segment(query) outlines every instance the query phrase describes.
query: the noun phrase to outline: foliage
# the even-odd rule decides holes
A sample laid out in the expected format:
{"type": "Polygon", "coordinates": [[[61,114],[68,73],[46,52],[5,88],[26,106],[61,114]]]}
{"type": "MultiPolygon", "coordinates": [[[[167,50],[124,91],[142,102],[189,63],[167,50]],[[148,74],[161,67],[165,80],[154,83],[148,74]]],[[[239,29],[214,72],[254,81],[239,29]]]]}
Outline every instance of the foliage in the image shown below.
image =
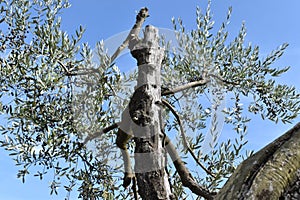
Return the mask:
{"type": "MultiPolygon", "coordinates": [[[[119,166],[111,167],[109,159],[118,159],[119,155],[114,147],[115,131],[104,134],[95,142],[96,156],[83,145],[82,140],[87,136],[113,123],[118,122],[117,110],[123,109],[127,102],[123,102],[116,95],[127,95],[131,92],[123,89],[120,85],[135,78],[134,74],[127,77],[121,75],[117,67],[106,53],[102,42],[97,43],[94,53],[87,44],[81,44],[81,38],[85,30],[80,26],[73,36],[61,29],[61,19],[58,15],[71,5],[65,0],[52,1],[48,0],[6,0],[0,2],[0,44],[0,65],[0,108],[1,118],[0,131],[2,135],[0,145],[8,151],[19,167],[18,177],[25,181],[25,175],[32,174],[42,179],[47,172],[54,175],[50,185],[52,193],[57,193],[58,187],[64,187],[68,194],[75,189],[79,191],[79,197],[83,199],[124,199],[130,197],[130,192],[126,193],[119,185],[120,171],[119,166]]],[[[166,97],[176,108],[185,121],[185,129],[196,134],[188,139],[191,147],[199,158],[216,176],[203,175],[200,168],[193,172],[199,182],[211,190],[217,190],[232,172],[242,156],[242,149],[246,143],[247,123],[250,119],[245,116],[245,108],[250,112],[274,121],[289,122],[299,114],[299,96],[294,87],[276,84],[274,78],[287,71],[288,67],[280,69],[273,68],[272,64],[282,55],[288,44],[284,44],[264,59],[259,59],[259,47],[244,44],[246,32],[244,23],[238,35],[231,43],[227,41],[228,32],[225,30],[230,18],[231,10],[230,8],[225,21],[216,33],[212,34],[214,23],[211,16],[209,3],[205,15],[197,8],[197,28],[189,32],[185,31],[181,18],[177,22],[173,21],[178,40],[178,48],[174,51],[166,50],[166,57],[162,72],[164,87],[172,87],[205,78],[210,79],[208,84],[166,97]],[[237,134],[237,138],[217,144],[220,123],[217,115],[223,112],[226,125],[230,125],[237,134]],[[203,133],[209,125],[211,136],[216,139],[211,144],[212,151],[204,154],[200,151],[203,144],[203,133]],[[206,94],[211,95],[212,106],[203,103],[206,94]],[[241,102],[242,97],[248,97],[252,101],[245,107],[241,102]],[[231,101],[224,109],[221,105],[226,95],[231,101]],[[210,124],[208,118],[212,118],[210,124]]],[[[170,177],[177,196],[183,198],[186,194],[175,171],[170,177]]],[[[165,125],[170,132],[178,129],[176,122],[170,115],[165,125]]],[[[177,145],[184,150],[180,141],[177,145]]]]}
{"type": "Polygon", "coordinates": [[[83,75],[78,79],[66,73],[79,73],[94,69],[92,65],[90,48],[85,44],[81,46],[79,42],[85,30],[81,27],[71,36],[61,29],[61,19],[59,15],[63,10],[71,5],[66,1],[31,1],[21,0],[19,1],[1,1],[1,65],[0,69],[1,101],[1,119],[4,123],[0,126],[2,137],[1,146],[10,152],[20,169],[17,176],[24,181],[27,174],[32,173],[41,179],[48,173],[53,174],[53,179],[51,185],[51,193],[57,193],[57,187],[64,187],[69,192],[76,186],[82,198],[102,195],[103,191],[112,191],[114,186],[111,176],[113,170],[107,163],[105,153],[107,153],[109,144],[104,142],[101,147],[105,150],[102,157],[95,158],[82,147],[81,137],[88,132],[94,131],[107,124],[111,121],[109,114],[104,115],[109,109],[102,104],[110,98],[111,90],[107,84],[114,84],[118,76],[110,66],[104,65],[98,68],[96,73],[91,76],[83,75]],[[94,115],[91,119],[87,110],[92,110],[94,115]],[[92,85],[97,88],[90,88],[90,80],[95,81],[92,85]],[[80,105],[91,106],[80,110],[80,105]],[[60,63],[64,64],[68,71],[63,68],[60,63]],[[96,93],[89,97],[91,92],[96,93]]]}
{"type": "MultiPolygon", "coordinates": [[[[181,19],[172,19],[177,36],[178,44],[177,50],[173,51],[167,48],[166,63],[164,67],[164,84],[171,88],[177,85],[208,78],[210,82],[198,88],[193,88],[188,92],[170,97],[174,106],[181,108],[181,115],[185,117],[186,129],[197,133],[190,140],[191,146],[210,170],[216,174],[215,179],[210,176],[206,177],[202,174],[198,177],[201,183],[211,189],[217,189],[230,175],[244,156],[242,150],[246,143],[247,123],[251,120],[246,115],[245,108],[249,112],[261,115],[262,119],[266,118],[276,122],[280,120],[284,123],[289,123],[299,114],[300,106],[299,95],[294,87],[277,84],[274,79],[287,71],[290,67],[274,68],[272,64],[281,57],[288,44],[283,44],[273,51],[265,58],[260,59],[259,46],[245,45],[246,28],[244,22],[238,34],[231,43],[227,41],[228,35],[227,27],[230,19],[232,8],[229,8],[226,19],[218,30],[213,29],[214,24],[209,3],[205,13],[201,12],[200,8],[197,8],[196,29],[191,31],[186,31],[181,19]],[[203,132],[210,127],[211,139],[218,138],[220,123],[222,112],[224,116],[225,126],[232,125],[233,130],[237,133],[237,137],[220,143],[212,142],[212,151],[205,155],[201,152],[203,144],[203,132]],[[212,105],[205,107],[205,100],[209,94],[213,98],[209,99],[212,105]],[[226,99],[226,105],[220,110],[222,104],[226,99]],[[242,98],[248,105],[241,103],[242,98]],[[209,125],[209,116],[212,120],[209,125]]],[[[248,156],[252,153],[247,151],[248,156]]]]}

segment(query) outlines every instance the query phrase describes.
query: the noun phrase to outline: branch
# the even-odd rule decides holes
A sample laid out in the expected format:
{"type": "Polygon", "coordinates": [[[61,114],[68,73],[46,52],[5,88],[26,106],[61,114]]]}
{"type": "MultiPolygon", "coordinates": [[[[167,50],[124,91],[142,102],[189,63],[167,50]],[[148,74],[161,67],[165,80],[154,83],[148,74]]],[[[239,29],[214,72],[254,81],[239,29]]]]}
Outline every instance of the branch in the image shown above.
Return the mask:
{"type": "Polygon", "coordinates": [[[71,73],[69,71],[65,66],[65,65],[58,60],[57,62],[59,63],[59,64],[64,70],[66,74],[71,73]]]}
{"type": "Polygon", "coordinates": [[[83,162],[88,165],[91,169],[95,169],[95,167],[84,157],[80,154],[80,152],[75,153],[83,160],[81,161],[85,161],[83,162]]]}
{"type": "MultiPolygon", "coordinates": [[[[83,143],[84,146],[85,144],[91,140],[116,128],[118,128],[116,143],[119,149],[120,147],[124,163],[125,173],[124,171],[123,186],[126,188],[131,182],[134,178],[134,174],[132,171],[132,169],[130,161],[130,156],[128,151],[126,145],[128,141],[132,136],[124,132],[119,126],[120,123],[115,123],[91,135],[88,135],[85,139],[83,143]]],[[[85,162],[86,160],[81,156],[83,155],[79,155],[85,162]]],[[[91,167],[92,166],[88,163],[89,166],[91,167]]]]}
{"type": "Polygon", "coordinates": [[[83,143],[84,145],[91,140],[97,138],[95,137],[99,137],[99,136],[108,132],[116,128],[118,128],[119,124],[120,123],[115,123],[99,131],[94,133],[95,134],[89,135],[85,138],[85,139],[83,143]]]}
{"type": "MultiPolygon", "coordinates": [[[[149,16],[147,8],[142,8],[136,17],[136,21],[134,25],[126,38],[123,42],[114,53],[111,57],[110,60],[111,63],[115,60],[122,51],[127,47],[128,47],[130,41],[134,39],[134,38],[138,38],[138,35],[143,24],[146,18],[149,16]]],[[[99,70],[92,68],[82,72],[77,72],[73,73],[66,68],[60,61],[57,61],[61,66],[64,70],[67,76],[71,76],[86,75],[93,73],[98,73],[99,71],[99,70]]]]}
{"type": "Polygon", "coordinates": [[[62,67],[65,72],[66,75],[69,76],[85,75],[87,75],[93,73],[99,73],[100,75],[100,71],[97,69],[93,68],[85,69],[85,71],[77,72],[73,72],[71,68],[71,71],[67,69],[67,68],[63,63],[58,60],[57,62],[58,62],[61,67],[62,67]]]}
{"type": "Polygon", "coordinates": [[[179,115],[176,111],[174,107],[166,101],[167,100],[162,99],[162,103],[169,108],[169,109],[173,114],[176,118],[177,121],[180,128],[181,135],[183,139],[183,143],[185,147],[192,156],[193,158],[200,167],[208,174],[214,177],[215,177],[213,173],[207,169],[200,162],[192,150],[189,146],[185,135],[184,130],[182,125],[180,116],[179,115]]]}
{"type": "Polygon", "coordinates": [[[160,95],[165,96],[169,95],[174,94],[181,91],[192,88],[193,87],[201,86],[206,84],[210,81],[207,79],[202,79],[202,80],[191,82],[184,85],[179,86],[172,89],[169,89],[161,93],[163,94],[160,95]]]}
{"type": "Polygon", "coordinates": [[[68,72],[65,74],[68,76],[75,76],[84,75],[88,75],[92,73],[98,73],[98,71],[89,69],[88,70],[80,72],[72,72],[74,73],[68,72]]]}
{"type": "Polygon", "coordinates": [[[233,85],[239,85],[240,83],[233,82],[226,80],[225,80],[218,76],[214,74],[208,74],[208,76],[211,76],[219,80],[220,82],[233,85]]]}
{"type": "Polygon", "coordinates": [[[194,193],[207,199],[212,200],[214,195],[216,195],[216,193],[215,192],[211,192],[204,188],[199,185],[192,176],[188,169],[186,168],[184,163],[181,159],[177,152],[175,147],[167,136],[166,135],[165,142],[166,148],[169,154],[172,159],[174,165],[181,179],[183,186],[187,187],[194,193]]]}
{"type": "Polygon", "coordinates": [[[127,37],[123,42],[118,48],[112,56],[111,58],[111,62],[113,62],[122,51],[128,46],[130,41],[134,38],[136,37],[137,38],[139,34],[141,28],[145,20],[149,15],[148,13],[148,9],[146,7],[141,9],[136,17],[136,21],[134,25],[129,33],[127,37]]]}
{"type": "Polygon", "coordinates": [[[132,188],[134,195],[134,200],[138,200],[137,184],[137,182],[136,177],[134,177],[133,180],[133,184],[132,188]]]}
{"type": "MultiPolygon", "coordinates": [[[[116,144],[118,148],[120,148],[122,155],[122,156],[124,163],[124,170],[123,187],[126,188],[130,185],[130,184],[134,178],[134,173],[133,173],[130,159],[130,155],[128,150],[127,147],[127,143],[132,136],[133,135],[128,134],[125,132],[120,128],[119,128],[117,133],[116,144]]],[[[122,121],[123,123],[123,118],[122,121]]]]}
{"type": "MultiPolygon", "coordinates": [[[[184,85],[179,86],[172,89],[168,89],[165,91],[163,91],[161,95],[164,96],[165,96],[169,95],[174,94],[181,91],[195,87],[202,86],[206,84],[210,81],[208,78],[203,78],[203,79],[196,81],[190,82],[184,85]]],[[[206,76],[210,76],[215,78],[222,83],[224,83],[234,85],[239,85],[239,83],[233,82],[226,80],[225,80],[218,76],[213,74],[209,74],[206,76]]]]}
{"type": "MultiPolygon", "coordinates": [[[[92,73],[97,73],[101,76],[102,75],[100,71],[98,69],[92,68],[86,70],[88,71],[76,72],[72,72],[68,70],[64,64],[59,61],[57,61],[61,66],[64,70],[66,75],[69,76],[87,75],[88,75],[92,73]]],[[[115,91],[111,85],[111,83],[110,85],[106,79],[104,82],[106,83],[112,92],[113,92],[114,96],[116,96],[116,92],[115,91]]],[[[103,79],[105,78],[108,79],[107,78],[105,75],[103,79]]]]}

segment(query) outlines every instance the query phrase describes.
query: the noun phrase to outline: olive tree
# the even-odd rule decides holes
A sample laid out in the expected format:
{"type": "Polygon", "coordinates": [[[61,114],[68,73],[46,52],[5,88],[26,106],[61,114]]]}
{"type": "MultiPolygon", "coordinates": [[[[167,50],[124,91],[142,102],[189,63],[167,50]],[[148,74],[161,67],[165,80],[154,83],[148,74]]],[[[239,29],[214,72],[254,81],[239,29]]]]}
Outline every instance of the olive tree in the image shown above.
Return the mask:
{"type": "Polygon", "coordinates": [[[63,187],[69,196],[72,191],[77,191],[81,199],[130,199],[134,198],[167,199],[186,198],[188,194],[184,186],[200,197],[212,199],[245,156],[242,150],[246,143],[247,123],[251,120],[244,115],[247,111],[273,121],[291,122],[299,113],[299,95],[294,87],[275,83],[275,78],[287,71],[290,67],[274,68],[272,64],[281,56],[288,45],[283,44],[264,58],[260,58],[259,47],[245,43],[246,29],[244,23],[233,41],[227,41],[228,32],[226,28],[230,19],[231,7],[219,29],[213,29],[214,23],[211,15],[210,2],[204,13],[197,7],[196,28],[190,31],[185,30],[182,20],[173,20],[174,30],[177,40],[177,46],[172,46],[166,38],[159,36],[156,27],[146,26],[143,37],[139,34],[148,15],[148,10],[144,7],[137,15],[136,22],[126,38],[113,55],[108,55],[103,41],[99,41],[93,51],[88,44],[80,43],[84,30],[81,26],[71,35],[61,29],[61,19],[58,15],[71,5],[67,1],[29,0],[12,1],[6,0],[0,3],[1,18],[0,47],[1,54],[0,79],[1,84],[0,105],[1,119],[0,130],[2,135],[0,145],[8,151],[19,167],[18,176],[23,182],[29,173],[41,179],[47,174],[53,174],[50,187],[52,193],[57,193],[59,187],[63,187]],[[121,73],[117,57],[125,48],[129,48],[132,56],[137,60],[138,70],[128,74],[121,73]],[[221,112],[226,126],[230,126],[237,137],[218,143],[217,139],[220,132],[218,116],[221,112]],[[210,124],[210,143],[204,137],[204,132],[210,124]],[[211,95],[211,106],[203,103],[207,95],[211,95]],[[231,101],[226,106],[222,105],[226,97],[231,101]],[[211,151],[207,152],[202,151],[205,145],[210,147],[211,151]],[[129,153],[134,153],[134,170],[133,163],[129,153]],[[91,151],[88,146],[91,142],[95,150],[91,151]],[[136,80],[138,84],[133,88],[131,83],[136,80]],[[176,137],[171,137],[169,133],[178,133],[176,137]],[[115,160],[123,161],[111,164],[115,160]],[[123,87],[128,83],[130,87],[123,87]],[[245,98],[249,99],[243,104],[245,98]]]}

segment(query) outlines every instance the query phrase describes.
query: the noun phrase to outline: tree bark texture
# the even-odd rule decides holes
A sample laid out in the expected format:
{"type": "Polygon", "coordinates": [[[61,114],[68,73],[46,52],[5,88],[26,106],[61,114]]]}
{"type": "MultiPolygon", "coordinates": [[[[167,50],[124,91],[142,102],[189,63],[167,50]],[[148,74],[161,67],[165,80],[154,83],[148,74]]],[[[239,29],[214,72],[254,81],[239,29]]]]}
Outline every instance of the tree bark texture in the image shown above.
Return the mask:
{"type": "Polygon", "coordinates": [[[135,165],[134,169],[137,180],[139,195],[144,199],[149,199],[153,200],[160,199],[175,199],[172,193],[167,174],[165,170],[167,153],[164,147],[164,141],[165,136],[162,130],[161,107],[161,80],[160,76],[161,72],[161,65],[164,54],[164,50],[158,46],[158,30],[152,26],[145,26],[144,39],[134,38],[132,39],[129,45],[132,56],[137,60],[138,68],[138,76],[137,85],[129,104],[129,112],[131,120],[132,120],[131,127],[134,137],[135,145],[135,165]]]}
{"type": "Polygon", "coordinates": [[[299,174],[300,166],[300,122],[297,125],[274,141],[241,163],[221,190],[220,190],[215,199],[220,200],[228,199],[251,200],[265,200],[288,199],[300,199],[299,192],[299,184],[300,178],[299,174]],[[288,194],[291,198],[287,197],[288,194]]]}

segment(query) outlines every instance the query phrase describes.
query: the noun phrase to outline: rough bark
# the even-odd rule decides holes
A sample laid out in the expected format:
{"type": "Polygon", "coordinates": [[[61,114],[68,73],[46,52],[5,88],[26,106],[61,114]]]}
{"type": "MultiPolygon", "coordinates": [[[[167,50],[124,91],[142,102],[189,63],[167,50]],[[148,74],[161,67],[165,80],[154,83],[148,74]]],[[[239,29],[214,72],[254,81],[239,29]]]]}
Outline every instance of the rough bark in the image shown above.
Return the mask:
{"type": "Polygon", "coordinates": [[[299,192],[299,181],[300,159],[300,122],[296,126],[258,152],[241,163],[227,182],[217,195],[215,199],[219,200],[230,199],[250,200],[254,199],[265,200],[286,199],[285,195],[290,194],[296,195],[298,197],[295,193],[299,192]]]}
{"type": "Polygon", "coordinates": [[[165,170],[166,162],[166,152],[163,146],[164,135],[162,131],[161,108],[158,102],[161,102],[161,81],[160,77],[161,69],[161,65],[164,53],[158,44],[158,30],[151,26],[146,26],[144,33],[144,37],[141,41],[137,38],[133,39],[129,45],[133,57],[136,58],[138,65],[138,79],[136,89],[129,103],[129,114],[133,122],[131,127],[134,134],[135,148],[135,165],[134,169],[138,185],[138,191],[142,199],[175,199],[174,195],[172,194],[167,174],[165,170]]]}
{"type": "Polygon", "coordinates": [[[285,190],[285,192],[281,195],[280,200],[299,200],[300,198],[300,168],[299,170],[298,168],[297,173],[295,180],[291,182],[285,190]]]}

